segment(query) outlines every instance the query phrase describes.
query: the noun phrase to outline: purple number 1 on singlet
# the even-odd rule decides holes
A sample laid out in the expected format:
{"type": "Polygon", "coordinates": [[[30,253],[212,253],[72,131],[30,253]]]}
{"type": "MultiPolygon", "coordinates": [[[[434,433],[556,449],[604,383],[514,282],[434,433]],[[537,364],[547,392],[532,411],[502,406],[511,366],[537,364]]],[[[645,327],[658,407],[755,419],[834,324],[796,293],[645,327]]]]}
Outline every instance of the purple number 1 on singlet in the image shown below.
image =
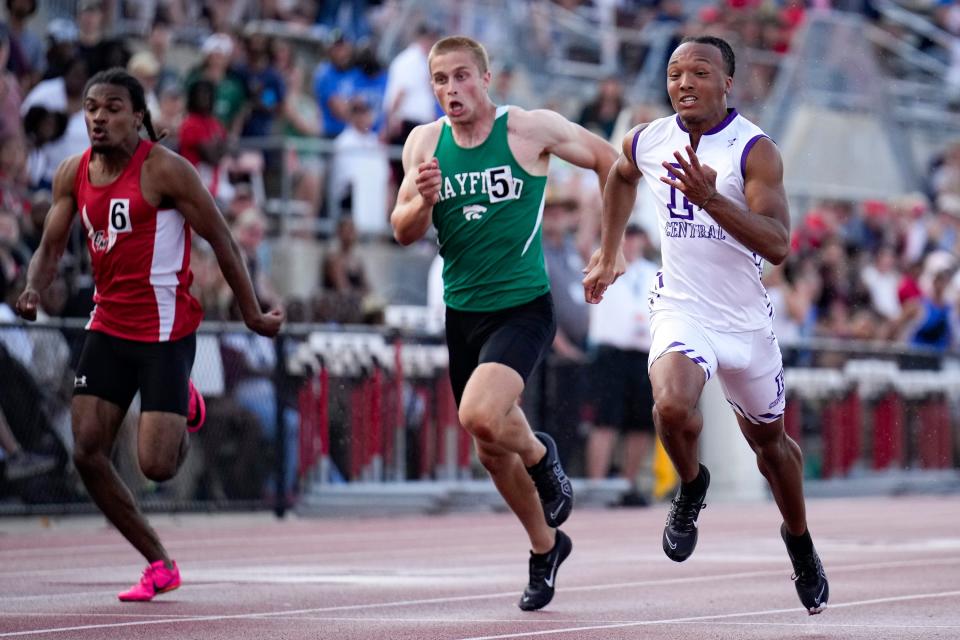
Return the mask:
{"type": "MultiPolygon", "coordinates": [[[[670,213],[670,219],[693,220],[694,216],[693,211],[693,206],[679,190],[672,186],[670,188],[670,201],[667,206],[670,213]],[[682,201],[682,207],[686,212],[686,214],[677,213],[677,209],[678,193],[682,201]]],[[[671,163],[672,166],[679,168],[679,163],[671,163]]],[[[673,178],[674,176],[668,172],[666,177],[673,178]]]]}

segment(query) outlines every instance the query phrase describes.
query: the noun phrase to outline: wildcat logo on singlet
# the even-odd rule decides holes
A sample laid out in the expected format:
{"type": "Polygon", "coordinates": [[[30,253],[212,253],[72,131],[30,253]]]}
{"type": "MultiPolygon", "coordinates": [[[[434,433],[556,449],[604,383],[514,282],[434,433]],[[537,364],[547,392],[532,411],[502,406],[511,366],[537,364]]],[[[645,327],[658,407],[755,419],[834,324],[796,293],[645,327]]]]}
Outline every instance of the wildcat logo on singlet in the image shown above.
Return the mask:
{"type": "Polygon", "coordinates": [[[478,220],[482,218],[482,214],[486,212],[487,208],[481,205],[468,205],[463,208],[463,213],[466,220],[478,220]]]}
{"type": "Polygon", "coordinates": [[[523,180],[513,177],[511,168],[508,164],[489,168],[481,172],[473,172],[457,173],[452,176],[444,176],[442,186],[439,192],[439,201],[444,201],[454,197],[481,194],[487,194],[490,203],[519,199],[523,188],[523,180]]]}

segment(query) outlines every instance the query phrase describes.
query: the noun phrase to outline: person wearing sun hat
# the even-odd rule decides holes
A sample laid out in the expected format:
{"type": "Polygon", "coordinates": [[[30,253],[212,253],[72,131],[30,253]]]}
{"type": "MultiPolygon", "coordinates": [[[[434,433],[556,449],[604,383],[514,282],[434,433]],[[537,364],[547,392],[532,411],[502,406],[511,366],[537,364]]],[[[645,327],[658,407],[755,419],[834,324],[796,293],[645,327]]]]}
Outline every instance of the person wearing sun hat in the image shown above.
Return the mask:
{"type": "Polygon", "coordinates": [[[213,113],[230,135],[238,135],[242,126],[244,113],[248,97],[245,85],[232,66],[234,47],[233,39],[227,33],[213,33],[206,38],[200,48],[201,62],[189,72],[184,83],[188,94],[192,85],[202,79],[213,83],[215,98],[213,102],[213,113]]]}

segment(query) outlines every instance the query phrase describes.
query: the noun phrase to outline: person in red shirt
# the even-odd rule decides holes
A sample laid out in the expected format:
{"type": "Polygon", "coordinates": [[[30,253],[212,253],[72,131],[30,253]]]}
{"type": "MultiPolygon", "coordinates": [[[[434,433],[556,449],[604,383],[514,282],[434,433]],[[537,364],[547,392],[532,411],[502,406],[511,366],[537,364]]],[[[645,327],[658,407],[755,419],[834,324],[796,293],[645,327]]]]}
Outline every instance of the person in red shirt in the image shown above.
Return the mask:
{"type": "Polygon", "coordinates": [[[215,87],[211,81],[200,80],[190,85],[187,94],[187,114],[182,123],[179,132],[179,153],[197,168],[204,186],[216,197],[226,196],[224,191],[226,176],[221,175],[220,163],[227,151],[228,139],[226,130],[213,113],[215,87]]]}
{"type": "Polygon", "coordinates": [[[92,499],[116,528],[150,562],[139,583],[118,596],[123,601],[143,601],[180,586],[180,573],[113,467],[110,456],[119,427],[136,392],[142,396],[138,432],[138,463],[146,477],[159,482],[174,477],[187,451],[188,412],[199,413],[199,397],[189,381],[202,309],[188,291],[192,278],[189,264],[191,228],[211,244],[225,278],[234,292],[247,327],[264,336],[275,336],[285,317],[280,308],[262,312],[240,252],[211,196],[188,161],[158,144],[145,102],[143,86],[119,67],[95,74],[85,86],[82,105],[91,146],[83,154],[72,156],[58,165],[53,186],[53,201],[39,247],[29,265],[27,284],[15,307],[19,316],[34,321],[41,294],[54,280],[74,216],[79,212],[87,237],[96,288],[95,303],[75,377],[72,417],[74,462],[92,499]],[[145,127],[151,140],[141,139],[139,128],[145,127]]]}

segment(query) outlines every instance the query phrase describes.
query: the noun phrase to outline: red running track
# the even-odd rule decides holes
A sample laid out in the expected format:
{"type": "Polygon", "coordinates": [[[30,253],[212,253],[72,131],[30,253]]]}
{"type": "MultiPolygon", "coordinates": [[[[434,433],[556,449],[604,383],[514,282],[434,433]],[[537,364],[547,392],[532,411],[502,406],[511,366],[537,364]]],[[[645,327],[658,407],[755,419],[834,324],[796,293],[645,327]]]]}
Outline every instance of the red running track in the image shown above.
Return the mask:
{"type": "Polygon", "coordinates": [[[467,514],[398,518],[274,519],[266,514],[165,516],[152,519],[182,571],[183,587],[147,603],[120,603],[114,595],[138,579],[143,561],[101,518],[0,520],[0,638],[100,639],[353,639],[357,640],[531,638],[606,640],[641,637],[647,640],[803,638],[809,640],[960,638],[960,498],[922,498],[813,501],[810,505],[811,528],[831,582],[831,604],[824,614],[810,617],[801,609],[789,577],[790,567],[778,533],[779,520],[774,505],[711,505],[702,513],[700,545],[691,559],[680,565],[667,560],[659,546],[666,505],[638,510],[576,510],[564,528],[574,540],[574,552],[558,573],[555,601],[541,612],[523,613],[515,605],[526,579],[527,550],[519,525],[508,514],[467,514]]]}

